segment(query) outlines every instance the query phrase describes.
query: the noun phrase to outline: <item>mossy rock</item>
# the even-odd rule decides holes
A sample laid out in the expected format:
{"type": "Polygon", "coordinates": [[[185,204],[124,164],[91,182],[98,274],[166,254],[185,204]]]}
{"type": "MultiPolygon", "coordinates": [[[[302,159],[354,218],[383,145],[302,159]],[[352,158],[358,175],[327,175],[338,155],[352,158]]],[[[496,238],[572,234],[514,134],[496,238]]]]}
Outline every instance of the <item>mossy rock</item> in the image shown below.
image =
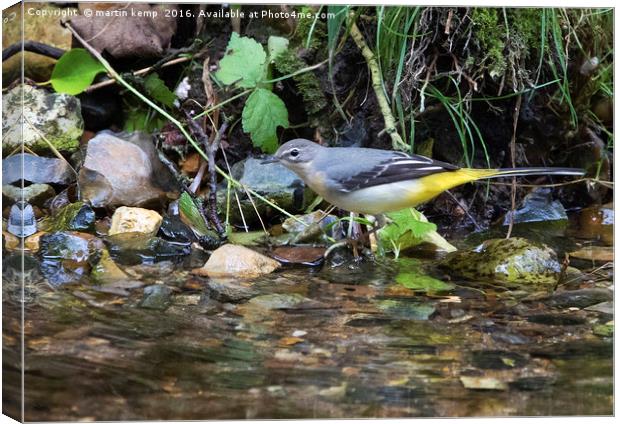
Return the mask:
{"type": "Polygon", "coordinates": [[[72,230],[73,231],[81,231],[88,232],[94,230],[94,226],[96,217],[95,213],[90,206],[83,202],[76,202],[67,205],[59,209],[55,214],[44,221],[40,226],[46,231],[51,232],[72,230]]]}
{"type": "Polygon", "coordinates": [[[51,151],[49,144],[59,151],[73,152],[78,148],[84,127],[80,102],[76,97],[65,94],[51,93],[44,89],[36,88],[26,84],[13,87],[3,98],[3,138],[2,145],[4,155],[20,147],[22,143],[31,150],[37,153],[47,152],[51,151]],[[24,126],[24,131],[22,132],[21,120],[22,112],[24,117],[33,128],[28,125],[24,126]]]}
{"type": "Polygon", "coordinates": [[[471,280],[485,281],[504,284],[508,286],[538,286],[542,285],[553,286],[557,283],[560,276],[561,268],[555,252],[546,245],[534,243],[522,238],[512,238],[510,239],[494,239],[488,240],[471,251],[462,251],[451,253],[441,262],[441,266],[451,274],[471,280]]]}

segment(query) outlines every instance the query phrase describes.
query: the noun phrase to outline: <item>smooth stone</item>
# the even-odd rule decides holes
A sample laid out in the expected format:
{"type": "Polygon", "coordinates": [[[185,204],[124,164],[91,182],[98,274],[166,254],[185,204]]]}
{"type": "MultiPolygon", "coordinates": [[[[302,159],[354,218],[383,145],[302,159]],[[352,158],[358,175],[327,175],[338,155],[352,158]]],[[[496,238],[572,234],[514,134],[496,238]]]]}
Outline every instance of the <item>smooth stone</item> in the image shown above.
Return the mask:
{"type": "Polygon", "coordinates": [[[122,206],[116,209],[112,217],[111,226],[108,234],[112,235],[131,232],[137,232],[153,236],[158,232],[163,219],[160,214],[152,210],[142,208],[122,206]]]}
{"type": "Polygon", "coordinates": [[[235,280],[210,279],[207,285],[209,296],[213,299],[225,303],[238,303],[249,299],[257,295],[259,292],[250,286],[247,286],[235,280]]]}
{"type": "Polygon", "coordinates": [[[569,256],[573,258],[583,260],[597,262],[614,262],[614,250],[612,246],[588,246],[573,252],[569,252],[569,256]]]}
{"type": "Polygon", "coordinates": [[[599,239],[604,243],[608,245],[612,245],[614,236],[613,235],[614,213],[613,204],[608,204],[604,205],[598,205],[583,209],[579,214],[579,229],[575,236],[585,239],[599,239]]]}
{"type": "Polygon", "coordinates": [[[62,207],[55,211],[52,216],[42,222],[41,227],[49,232],[66,231],[82,231],[86,232],[94,230],[96,215],[92,208],[84,202],[75,202],[62,207]]]}
{"type": "Polygon", "coordinates": [[[3,96],[3,119],[2,123],[3,137],[3,152],[8,153],[24,145],[34,152],[50,152],[49,142],[57,151],[75,151],[79,145],[79,139],[83,132],[84,125],[81,113],[80,102],[76,97],[66,94],[56,94],[45,89],[23,84],[16,86],[3,96]],[[28,124],[22,127],[21,122],[22,115],[28,124]],[[22,102],[22,88],[23,90],[23,105],[22,102]]]}
{"type": "Polygon", "coordinates": [[[182,221],[178,215],[168,216],[163,217],[159,230],[158,235],[164,239],[178,243],[188,244],[188,245],[197,240],[196,236],[189,226],[188,226],[182,221]]]}
{"type": "Polygon", "coordinates": [[[101,284],[107,284],[128,279],[129,277],[112,259],[107,249],[104,249],[98,262],[92,269],[91,276],[96,283],[101,284]]]}
{"type": "Polygon", "coordinates": [[[509,285],[540,285],[555,286],[560,276],[561,266],[554,251],[544,244],[534,243],[522,238],[513,238],[509,239],[494,239],[488,240],[471,251],[461,251],[451,253],[439,264],[451,274],[474,280],[481,280],[509,285]]]}
{"type": "MultiPolygon", "coordinates": [[[[253,190],[289,212],[296,213],[303,211],[312,201],[315,197],[314,193],[306,187],[302,180],[294,173],[279,163],[262,164],[263,159],[254,158],[250,157],[233,165],[231,169],[231,176],[247,187],[253,190]]],[[[280,213],[264,202],[260,201],[250,201],[243,189],[237,189],[237,195],[241,204],[241,213],[233,193],[231,197],[230,212],[232,222],[238,225],[243,225],[242,214],[248,225],[258,224],[257,210],[264,221],[280,213]]],[[[220,213],[224,214],[227,200],[227,184],[221,184],[218,193],[218,205],[220,213]]]]}
{"type": "Polygon", "coordinates": [[[586,310],[596,312],[612,315],[614,314],[614,305],[613,301],[605,301],[607,302],[602,302],[585,308],[586,310]]]}
{"type": "Polygon", "coordinates": [[[230,277],[251,278],[270,273],[281,266],[278,262],[268,257],[243,246],[230,244],[226,244],[215,250],[202,268],[193,269],[191,273],[213,277],[230,277]]]}
{"type": "Polygon", "coordinates": [[[32,184],[23,188],[11,185],[2,185],[2,193],[7,203],[15,203],[22,200],[33,205],[42,207],[46,200],[52,197],[56,194],[53,188],[47,184],[32,184]]]}
{"type": "Polygon", "coordinates": [[[39,255],[41,259],[41,270],[44,275],[52,285],[59,285],[77,281],[90,272],[91,264],[103,249],[103,243],[94,236],[86,233],[72,232],[58,232],[44,235],[40,238],[39,255]]]}
{"type": "Polygon", "coordinates": [[[513,212],[510,212],[505,215],[503,225],[508,225],[512,219],[515,224],[530,222],[541,222],[563,220],[568,219],[564,206],[559,201],[552,198],[552,190],[549,188],[537,188],[525,196],[521,207],[513,212]]]}
{"type": "Polygon", "coordinates": [[[585,308],[603,302],[613,300],[613,293],[611,290],[600,288],[585,288],[587,289],[569,290],[570,291],[557,292],[548,298],[545,303],[555,307],[564,308],[572,307],[585,308]]]}
{"type": "Polygon", "coordinates": [[[266,309],[272,310],[293,308],[303,303],[312,302],[312,300],[296,293],[292,293],[290,294],[270,294],[257,296],[248,301],[249,305],[257,306],[266,309]]]}
{"type": "Polygon", "coordinates": [[[2,161],[2,180],[4,184],[11,184],[18,181],[23,180],[33,183],[47,183],[67,185],[75,181],[76,175],[71,168],[67,161],[56,158],[52,158],[37,156],[27,153],[21,153],[10,156],[2,161]]]}
{"type": "Polygon", "coordinates": [[[326,248],[322,247],[298,246],[286,246],[275,248],[271,253],[272,257],[282,263],[287,264],[301,264],[311,266],[319,266],[323,261],[326,248]]]}
{"type": "Polygon", "coordinates": [[[159,203],[163,200],[166,189],[172,189],[171,176],[160,161],[153,143],[148,135],[138,132],[129,134],[125,133],[114,133],[107,131],[102,131],[89,141],[87,145],[84,161],[79,173],[78,181],[80,185],[82,200],[89,202],[94,207],[121,206],[142,206],[159,203]]]}
{"type": "Polygon", "coordinates": [[[167,309],[171,302],[172,289],[166,285],[160,284],[154,284],[156,285],[151,285],[144,288],[144,295],[139,305],[142,308],[158,310],[163,310],[167,309]]]}
{"type": "Polygon", "coordinates": [[[282,224],[282,228],[289,233],[295,234],[290,240],[290,244],[316,241],[323,241],[325,235],[337,239],[342,238],[343,231],[342,226],[338,221],[337,217],[333,215],[325,215],[323,211],[319,210],[303,215],[298,215],[294,218],[287,218],[282,224]]]}
{"type": "Polygon", "coordinates": [[[142,233],[130,232],[132,233],[122,233],[105,237],[105,242],[112,258],[116,261],[123,265],[154,264],[158,262],[169,261],[173,261],[178,262],[191,253],[190,246],[175,243],[156,237],[152,237],[142,233]]]}

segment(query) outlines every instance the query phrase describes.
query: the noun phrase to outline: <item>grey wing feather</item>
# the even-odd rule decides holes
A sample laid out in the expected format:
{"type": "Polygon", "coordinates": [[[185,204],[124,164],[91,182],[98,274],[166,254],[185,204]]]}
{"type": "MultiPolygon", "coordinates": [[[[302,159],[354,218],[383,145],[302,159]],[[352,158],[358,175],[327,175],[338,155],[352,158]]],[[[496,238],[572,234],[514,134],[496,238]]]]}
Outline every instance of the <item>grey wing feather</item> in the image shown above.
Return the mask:
{"type": "Polygon", "coordinates": [[[440,172],[459,170],[460,167],[446,163],[434,160],[423,156],[415,155],[408,155],[404,153],[396,152],[388,152],[392,154],[384,156],[376,164],[360,164],[363,169],[354,175],[343,178],[339,181],[340,191],[345,192],[350,192],[364,188],[407,180],[419,178],[440,172]]]}

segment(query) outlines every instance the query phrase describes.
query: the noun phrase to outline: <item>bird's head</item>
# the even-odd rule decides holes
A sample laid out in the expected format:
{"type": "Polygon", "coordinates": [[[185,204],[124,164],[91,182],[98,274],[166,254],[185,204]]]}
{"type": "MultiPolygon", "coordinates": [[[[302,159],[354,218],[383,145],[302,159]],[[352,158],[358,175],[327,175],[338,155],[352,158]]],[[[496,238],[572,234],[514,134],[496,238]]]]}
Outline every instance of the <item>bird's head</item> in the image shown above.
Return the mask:
{"type": "Polygon", "coordinates": [[[272,158],[264,162],[280,162],[281,164],[294,171],[299,170],[312,161],[323,147],[320,145],[309,140],[303,139],[294,139],[283,144],[277,151],[272,158]]]}

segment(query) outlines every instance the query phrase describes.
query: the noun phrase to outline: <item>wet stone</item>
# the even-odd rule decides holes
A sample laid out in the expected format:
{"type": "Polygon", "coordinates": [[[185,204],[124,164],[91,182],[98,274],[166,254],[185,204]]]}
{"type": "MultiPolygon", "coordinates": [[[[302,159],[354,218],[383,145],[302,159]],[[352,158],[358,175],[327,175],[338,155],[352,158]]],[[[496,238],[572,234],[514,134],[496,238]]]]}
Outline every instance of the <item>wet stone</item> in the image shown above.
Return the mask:
{"type": "MultiPolygon", "coordinates": [[[[245,186],[257,192],[282,208],[291,212],[299,212],[309,205],[315,196],[312,191],[306,188],[302,180],[294,173],[278,163],[263,164],[263,159],[249,158],[232,165],[231,176],[245,186]]],[[[260,214],[263,219],[267,219],[279,213],[264,202],[251,202],[243,190],[238,190],[237,193],[239,197],[243,214],[248,225],[259,224],[256,213],[260,214]]],[[[232,220],[235,224],[242,225],[241,213],[236,202],[232,202],[230,211],[232,220]]],[[[218,191],[218,205],[226,205],[226,194],[227,188],[224,184],[218,191]]]]}
{"type": "Polygon", "coordinates": [[[257,295],[258,291],[250,286],[247,286],[233,280],[214,280],[212,279],[208,281],[207,286],[209,297],[220,302],[227,303],[239,303],[247,300],[257,295]]]}
{"type": "Polygon", "coordinates": [[[435,311],[435,305],[431,302],[420,302],[405,300],[393,300],[383,300],[376,303],[377,308],[393,318],[411,320],[428,320],[435,311]]]}
{"type": "Polygon", "coordinates": [[[153,236],[157,233],[162,221],[162,217],[156,212],[148,209],[122,206],[116,209],[112,217],[110,230],[107,234],[112,235],[123,233],[137,232],[153,236]]]}
{"type": "Polygon", "coordinates": [[[83,122],[79,100],[75,97],[67,94],[52,93],[45,89],[24,84],[13,88],[3,96],[3,118],[2,122],[3,132],[3,152],[9,152],[23,145],[36,152],[50,151],[48,141],[59,151],[74,151],[78,146],[78,141],[83,132],[83,122]],[[34,128],[27,125],[22,132],[21,118],[23,115],[34,128]]]}
{"type": "Polygon", "coordinates": [[[614,314],[614,304],[612,300],[604,302],[598,303],[594,305],[589,306],[585,309],[589,311],[597,312],[605,314],[612,315],[614,314]]]}
{"type": "Polygon", "coordinates": [[[47,184],[32,184],[22,188],[11,185],[3,185],[2,190],[3,198],[6,203],[15,203],[22,200],[37,206],[43,206],[46,200],[53,197],[56,194],[53,188],[47,184]]]}
{"type": "Polygon", "coordinates": [[[257,306],[266,309],[288,309],[298,307],[300,304],[313,302],[309,299],[299,294],[293,293],[291,294],[275,294],[263,295],[252,298],[248,303],[254,306],[257,306]]]}
{"type": "Polygon", "coordinates": [[[11,184],[23,180],[33,183],[42,183],[67,185],[75,181],[76,176],[66,160],[62,160],[58,158],[52,158],[37,156],[27,153],[23,154],[19,153],[2,160],[2,178],[3,184],[11,184]]]}
{"type": "Polygon", "coordinates": [[[559,201],[552,198],[553,191],[549,188],[537,188],[526,196],[521,207],[512,213],[510,212],[505,216],[503,225],[508,225],[512,219],[515,224],[530,222],[541,222],[563,220],[569,219],[563,206],[559,201]]]}
{"type": "Polygon", "coordinates": [[[574,307],[583,308],[614,299],[613,298],[613,292],[607,289],[593,288],[585,288],[587,289],[582,289],[559,292],[555,293],[544,302],[552,306],[562,308],[574,307]]]}
{"type": "Polygon", "coordinates": [[[524,391],[536,391],[543,390],[554,384],[555,378],[548,376],[532,376],[530,377],[523,377],[519,378],[514,381],[510,382],[509,387],[524,391]]]}
{"type": "Polygon", "coordinates": [[[157,235],[166,240],[181,244],[190,244],[197,239],[192,230],[187,225],[183,223],[178,215],[176,216],[164,216],[157,235]]]}
{"type": "Polygon", "coordinates": [[[157,237],[153,237],[140,233],[123,233],[115,235],[107,236],[104,240],[108,247],[111,257],[120,264],[126,265],[149,264],[165,261],[173,261],[178,262],[191,253],[191,248],[186,245],[180,245],[157,237]]]}
{"type": "Polygon", "coordinates": [[[144,294],[142,299],[138,305],[142,308],[160,310],[166,310],[170,305],[171,301],[172,289],[166,285],[158,284],[151,285],[144,288],[144,294]]]}
{"type": "Polygon", "coordinates": [[[40,239],[39,257],[41,258],[41,270],[44,275],[52,285],[59,285],[77,281],[90,272],[91,264],[97,261],[103,248],[103,243],[95,237],[87,233],[71,232],[57,232],[42,236],[40,239]]]}
{"type": "Polygon", "coordinates": [[[129,134],[125,133],[114,133],[107,131],[102,131],[88,142],[84,160],[78,176],[81,191],[82,199],[89,202],[93,207],[118,206],[141,206],[160,203],[164,196],[164,189],[172,188],[170,175],[158,158],[154,145],[148,135],[138,132],[129,134]]]}
{"type": "Polygon", "coordinates": [[[294,246],[296,247],[276,247],[271,253],[272,257],[282,263],[287,264],[299,264],[311,266],[319,266],[323,261],[326,248],[318,247],[294,246]]]}
{"type": "Polygon", "coordinates": [[[503,351],[476,351],[472,352],[472,364],[478,368],[496,370],[520,368],[523,367],[528,363],[528,359],[524,356],[515,352],[503,351]]]}
{"type": "Polygon", "coordinates": [[[586,323],[585,318],[577,316],[565,314],[541,313],[543,314],[538,314],[527,317],[527,320],[530,322],[539,324],[557,326],[566,326],[581,325],[586,323]]]}
{"type": "Polygon", "coordinates": [[[95,213],[91,207],[83,202],[76,202],[67,205],[59,209],[49,218],[42,223],[42,228],[49,232],[66,231],[93,231],[94,229],[96,217],[95,213]]]}
{"type": "Polygon", "coordinates": [[[560,265],[554,251],[545,245],[531,242],[522,238],[512,238],[510,239],[496,239],[488,240],[471,251],[462,251],[451,253],[441,262],[441,266],[452,274],[474,280],[480,280],[509,285],[517,285],[523,288],[527,286],[554,286],[557,282],[560,275],[560,265]]]}
{"type": "Polygon", "coordinates": [[[223,277],[253,278],[265,274],[269,274],[281,266],[278,262],[268,257],[246,247],[232,244],[225,244],[214,251],[202,268],[193,269],[192,273],[216,278],[223,277]]]}

